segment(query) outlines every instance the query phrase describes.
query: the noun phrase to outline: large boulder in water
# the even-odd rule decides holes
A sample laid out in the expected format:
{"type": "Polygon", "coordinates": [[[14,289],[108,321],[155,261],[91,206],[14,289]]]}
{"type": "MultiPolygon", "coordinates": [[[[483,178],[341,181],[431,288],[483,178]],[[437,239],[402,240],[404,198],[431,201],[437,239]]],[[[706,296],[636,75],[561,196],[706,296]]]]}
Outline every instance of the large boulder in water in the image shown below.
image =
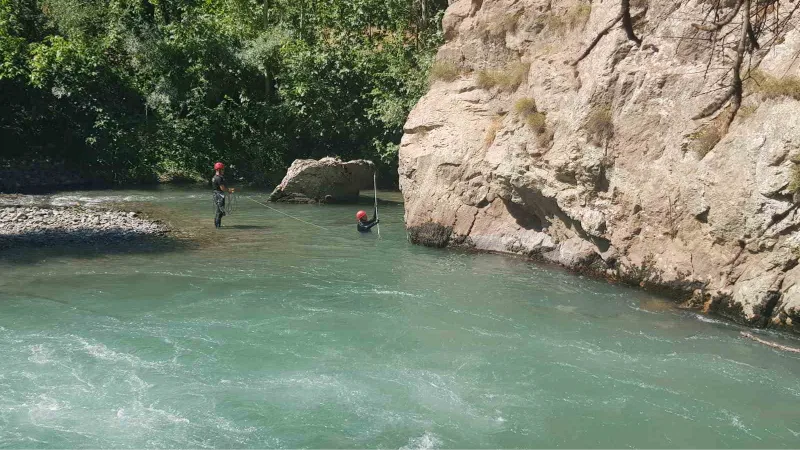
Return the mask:
{"type": "Polygon", "coordinates": [[[336,201],[340,202],[357,201],[360,190],[372,187],[375,167],[371,161],[363,160],[356,160],[345,162],[335,158],[328,157],[319,160],[307,159],[294,161],[280,185],[276,187],[270,197],[270,201],[277,202],[307,203],[336,201]]]}

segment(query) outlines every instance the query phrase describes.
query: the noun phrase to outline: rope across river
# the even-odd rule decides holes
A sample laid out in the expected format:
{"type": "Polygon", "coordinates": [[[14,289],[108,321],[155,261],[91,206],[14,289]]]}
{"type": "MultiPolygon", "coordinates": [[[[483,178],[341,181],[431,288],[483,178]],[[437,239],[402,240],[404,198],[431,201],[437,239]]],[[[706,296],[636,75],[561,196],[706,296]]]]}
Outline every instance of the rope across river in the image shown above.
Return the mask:
{"type": "MultiPolygon", "coordinates": [[[[373,178],[374,198],[375,220],[379,219],[378,214],[377,188],[376,175],[376,173],[373,173],[373,178]]],[[[380,231],[380,225],[378,221],[377,228],[377,234],[379,239],[381,238],[380,231]]]]}
{"type": "Polygon", "coordinates": [[[318,225],[304,220],[279,210],[256,200],[251,197],[244,197],[273,211],[308,225],[327,231],[327,228],[318,225]]]}

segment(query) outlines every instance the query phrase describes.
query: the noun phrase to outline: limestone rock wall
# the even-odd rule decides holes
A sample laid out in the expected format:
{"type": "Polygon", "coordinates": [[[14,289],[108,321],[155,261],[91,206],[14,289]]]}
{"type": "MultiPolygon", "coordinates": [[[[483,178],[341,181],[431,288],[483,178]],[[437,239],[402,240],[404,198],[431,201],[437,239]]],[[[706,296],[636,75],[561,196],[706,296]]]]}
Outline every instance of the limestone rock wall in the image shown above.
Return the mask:
{"type": "MultiPolygon", "coordinates": [[[[408,118],[400,151],[400,184],[405,198],[407,226],[412,239],[422,244],[460,246],[526,255],[616,279],[668,290],[692,305],[755,326],[776,325],[800,331],[800,217],[790,187],[800,149],[800,102],[788,97],[768,99],[747,90],[743,108],[721,141],[710,149],[703,147],[703,130],[716,119],[694,120],[696,115],[714,101],[729,69],[730,54],[711,54],[690,23],[703,12],[703,1],[634,2],[636,12],[648,8],[636,27],[644,41],[637,47],[618,26],[604,36],[588,57],[575,66],[570,64],[619,12],[619,1],[580,3],[573,0],[459,0],[452,3],[443,21],[447,40],[437,57],[439,68],[461,73],[435,81],[408,118]],[[532,116],[532,101],[545,123],[532,116]]],[[[797,76],[800,30],[791,29],[760,63],[761,72],[777,77],[797,76]]]]}

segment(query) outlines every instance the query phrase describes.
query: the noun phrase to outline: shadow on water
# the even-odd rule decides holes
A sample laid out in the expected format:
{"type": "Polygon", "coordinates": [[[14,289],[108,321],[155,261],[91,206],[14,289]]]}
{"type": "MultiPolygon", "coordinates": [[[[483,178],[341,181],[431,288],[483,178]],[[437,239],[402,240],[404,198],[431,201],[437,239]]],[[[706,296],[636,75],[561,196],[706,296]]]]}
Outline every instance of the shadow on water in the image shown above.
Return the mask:
{"type": "Polygon", "coordinates": [[[9,236],[0,236],[0,248],[5,262],[20,264],[35,264],[51,258],[58,257],[95,258],[111,255],[126,254],[154,254],[190,250],[198,247],[198,242],[170,235],[150,235],[126,233],[120,230],[92,231],[81,230],[77,231],[49,230],[40,232],[25,233],[9,236]]]}
{"type": "Polygon", "coordinates": [[[228,229],[243,230],[268,230],[274,228],[270,226],[258,225],[223,225],[222,230],[228,229]]]}
{"type": "Polygon", "coordinates": [[[87,192],[100,191],[134,189],[144,191],[156,191],[162,187],[157,183],[150,183],[126,185],[119,185],[100,180],[92,180],[88,181],[66,184],[31,186],[24,186],[1,193],[4,195],[35,195],[40,196],[55,195],[83,191],[87,192]]]}
{"type": "MultiPolygon", "coordinates": [[[[379,197],[378,200],[378,206],[402,206],[404,203],[400,201],[388,199],[383,199],[379,197]]],[[[374,206],[374,198],[371,196],[366,197],[362,195],[357,202],[353,203],[348,203],[354,205],[361,205],[374,206]]],[[[341,203],[346,205],[347,203],[341,203]]]]}

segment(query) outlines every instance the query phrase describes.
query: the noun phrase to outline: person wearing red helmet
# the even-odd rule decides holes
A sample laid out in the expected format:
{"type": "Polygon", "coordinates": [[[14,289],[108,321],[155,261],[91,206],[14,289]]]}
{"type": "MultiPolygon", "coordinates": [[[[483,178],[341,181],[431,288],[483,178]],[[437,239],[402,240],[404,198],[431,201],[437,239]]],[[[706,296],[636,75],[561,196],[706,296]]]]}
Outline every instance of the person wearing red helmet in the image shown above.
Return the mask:
{"type": "Polygon", "coordinates": [[[227,191],[233,194],[234,190],[233,188],[228,189],[225,185],[224,172],[225,165],[218,161],[214,166],[215,174],[212,180],[212,184],[215,208],[215,227],[220,229],[222,217],[225,215],[225,192],[227,191]]]}
{"type": "Polygon", "coordinates": [[[374,214],[375,218],[370,221],[366,212],[362,210],[357,212],[356,216],[357,220],[357,227],[358,231],[364,233],[371,232],[371,228],[378,224],[379,220],[377,217],[377,209],[374,214]]]}

